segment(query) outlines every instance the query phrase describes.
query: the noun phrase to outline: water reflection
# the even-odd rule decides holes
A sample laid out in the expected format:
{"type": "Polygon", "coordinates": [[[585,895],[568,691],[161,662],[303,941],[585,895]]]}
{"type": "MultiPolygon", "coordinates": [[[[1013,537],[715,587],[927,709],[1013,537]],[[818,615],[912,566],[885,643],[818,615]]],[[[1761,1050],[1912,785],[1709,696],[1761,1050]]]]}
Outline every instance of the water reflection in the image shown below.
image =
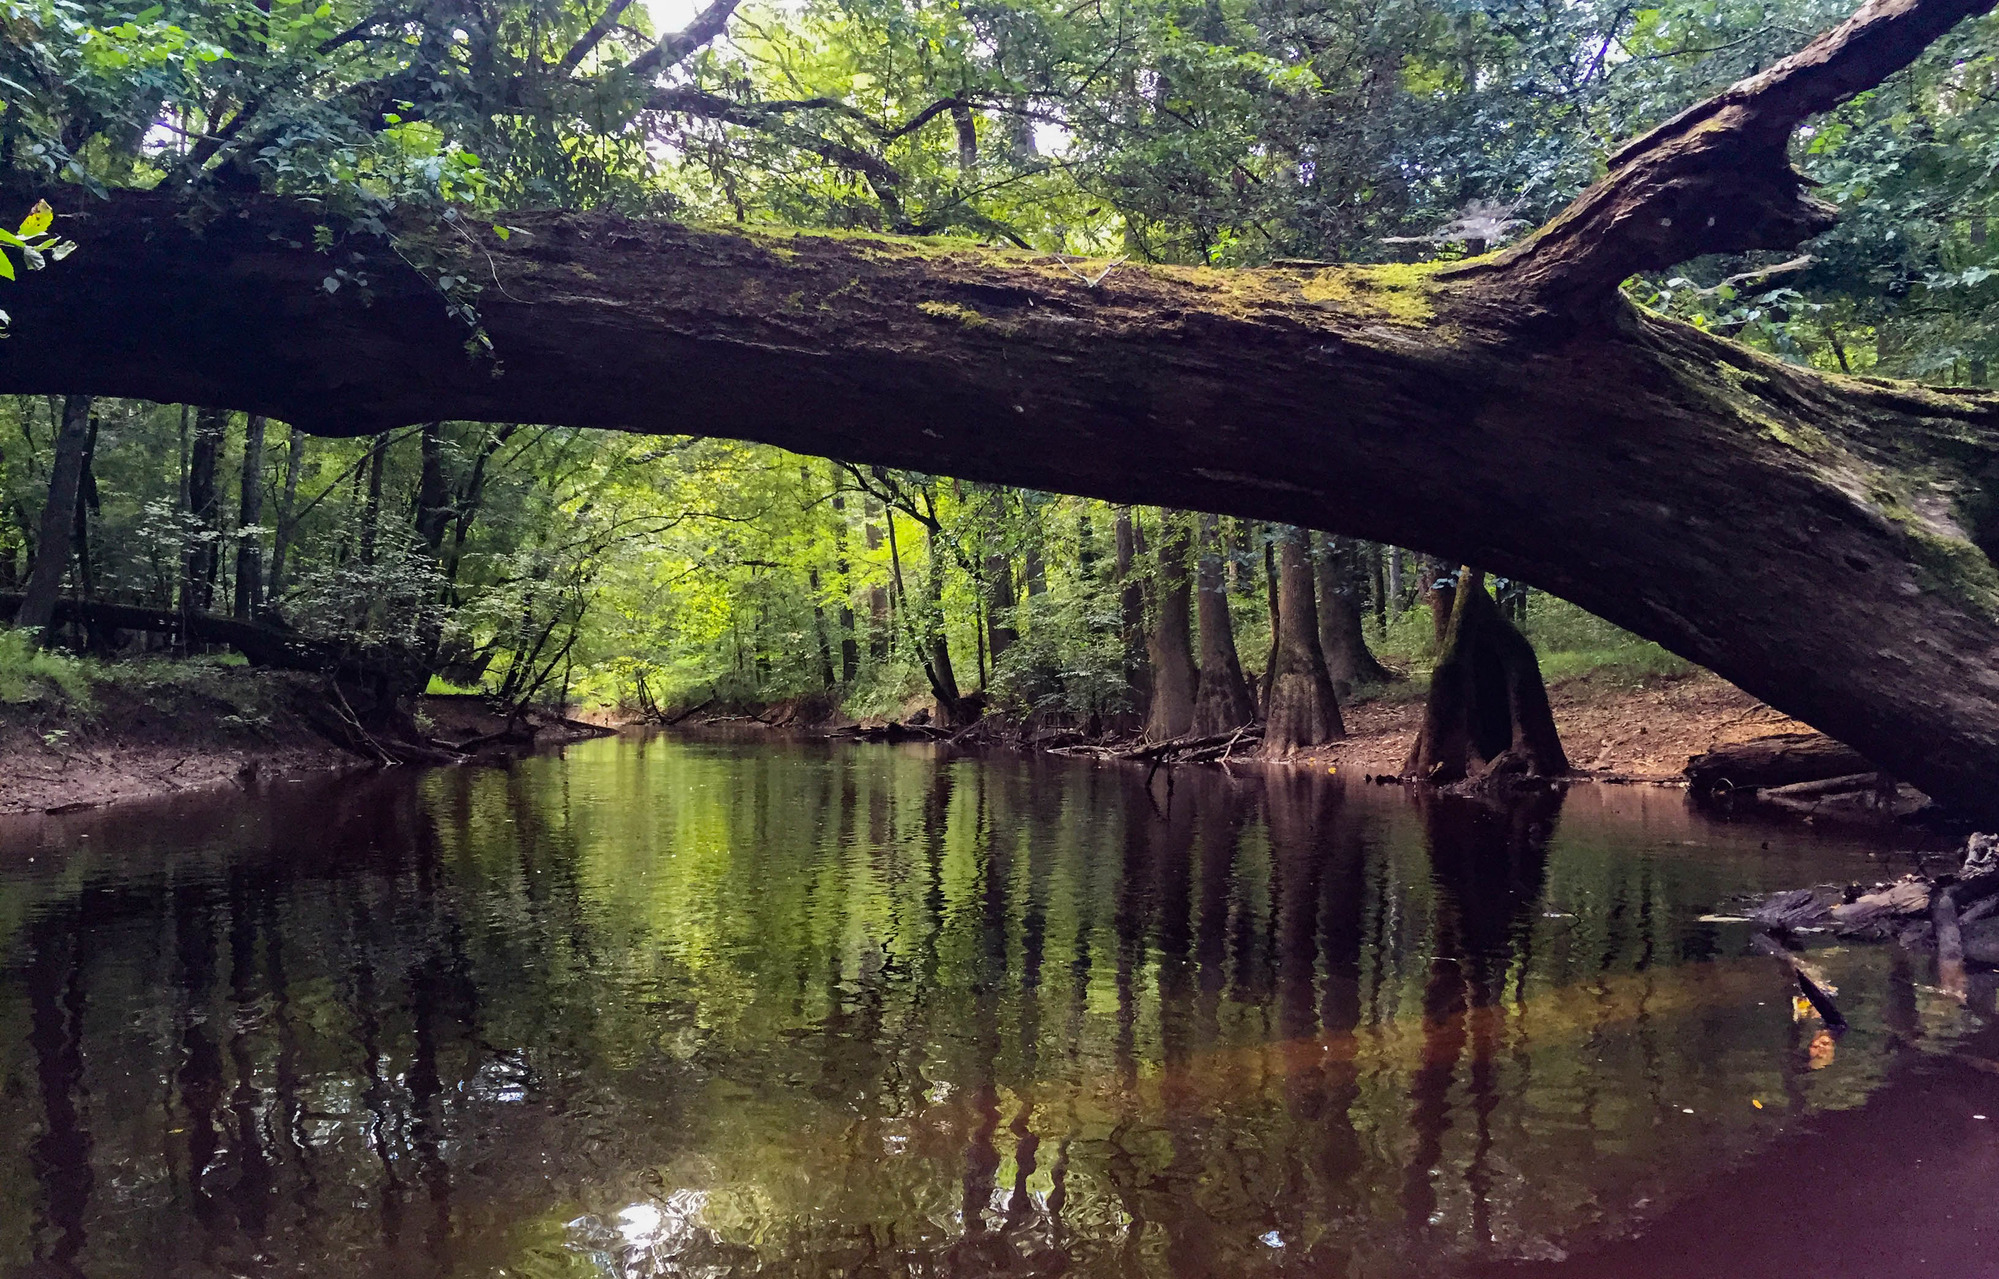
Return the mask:
{"type": "Polygon", "coordinates": [[[1949,1043],[1965,1016],[1893,950],[1826,954],[1856,1026],[1829,1069],[1810,1070],[1811,1024],[1793,1024],[1782,976],[1703,912],[1730,892],[1879,869],[1871,848],[1816,836],[1702,826],[1668,792],[1587,793],[1501,808],[1344,784],[1302,772],[1138,771],[1030,759],[946,760],[916,750],[699,747],[655,741],[600,743],[508,770],[405,774],[7,827],[0,837],[0,1123],[28,1138],[0,1158],[0,1274],[237,1275],[346,1268],[359,1275],[1054,1275],[1437,1274],[1470,1259],[1543,1256],[1629,1228],[1809,1111],[1853,1106],[1881,1083],[1904,1046],[1949,1043]]]}

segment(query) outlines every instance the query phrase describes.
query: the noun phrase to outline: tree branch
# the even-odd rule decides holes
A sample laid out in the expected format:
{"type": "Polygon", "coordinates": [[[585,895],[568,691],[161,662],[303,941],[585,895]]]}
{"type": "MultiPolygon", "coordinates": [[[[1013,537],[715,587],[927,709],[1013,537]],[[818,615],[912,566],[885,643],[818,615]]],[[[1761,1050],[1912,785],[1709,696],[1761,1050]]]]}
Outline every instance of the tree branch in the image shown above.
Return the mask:
{"type": "Polygon", "coordinates": [[[711,0],[710,4],[698,14],[681,30],[664,36],[650,49],[636,58],[624,68],[627,73],[639,77],[650,78],[676,65],[723,33],[740,0],[711,0]]]}
{"type": "Polygon", "coordinates": [[[1709,253],[1788,249],[1829,228],[1836,218],[1833,207],[1806,194],[1807,181],[1788,164],[1787,145],[1796,125],[1882,82],[1914,61],[1925,49],[1963,19],[1990,11],[1996,0],[1870,0],[1844,22],[1787,59],[1688,109],[1620,149],[1609,160],[1607,174],[1548,224],[1514,247],[1447,272],[1453,279],[1503,278],[1508,293],[1560,311],[1586,311],[1607,305],[1621,280],[1640,271],[1660,269],[1709,253]]]}
{"type": "Polygon", "coordinates": [[[617,26],[619,18],[630,5],[633,0],[613,0],[605,12],[589,30],[573,44],[556,66],[555,71],[558,76],[569,76],[598,44],[617,26]]]}

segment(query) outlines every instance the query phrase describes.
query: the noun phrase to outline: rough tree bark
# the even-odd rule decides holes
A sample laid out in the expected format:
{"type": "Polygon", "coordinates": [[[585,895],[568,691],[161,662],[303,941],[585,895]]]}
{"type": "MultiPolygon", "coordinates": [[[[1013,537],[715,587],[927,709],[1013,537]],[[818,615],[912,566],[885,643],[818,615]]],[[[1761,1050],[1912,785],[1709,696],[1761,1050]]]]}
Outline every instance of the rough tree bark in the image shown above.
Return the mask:
{"type": "Polygon", "coordinates": [[[62,583],[69,566],[86,455],[89,446],[92,397],[73,393],[64,399],[56,440],[47,498],[40,522],[37,546],[14,625],[46,634],[53,621],[62,583]]]}
{"type": "Polygon", "coordinates": [[[813,453],[1132,503],[1182,506],[1312,526],[1430,551],[1527,581],[1662,644],[1855,747],[1944,802],[1992,819],[1999,809],[1999,507],[1999,395],[1818,375],[1632,307],[1617,291],[1623,277],[1713,252],[1791,248],[1832,222],[1785,162],[1793,127],[1910,64],[1931,41],[1993,0],[1874,0],[1806,49],[1664,124],[1611,157],[1604,179],[1519,246],[1456,266],[1285,267],[1235,272],[1121,263],[1092,288],[1067,264],[1025,253],[858,237],[713,230],[563,212],[506,214],[524,233],[477,243],[408,223],[397,233],[491,281],[479,304],[498,362],[466,358],[462,325],[385,240],[343,233],[339,249],[372,278],[372,303],[322,289],[321,206],[274,197],[227,197],[223,217],[184,210],[169,192],[52,193],[79,252],[10,288],[13,334],[0,348],[0,392],[89,393],[239,407],[339,435],[437,419],[536,422],[754,438],[813,453]]]}
{"type": "Polygon", "coordinates": [[[1257,709],[1241,670],[1226,590],[1217,517],[1206,512],[1199,517],[1199,553],[1196,592],[1200,648],[1199,676],[1190,735],[1197,737],[1218,735],[1254,721],[1257,709]]]}
{"type": "Polygon", "coordinates": [[[1348,697],[1357,683],[1387,683],[1395,676],[1380,664],[1366,645],[1359,589],[1362,568],[1351,540],[1334,535],[1314,537],[1313,562],[1316,583],[1320,644],[1337,693],[1348,697]]]}
{"type": "Polygon", "coordinates": [[[1161,511],[1155,592],[1155,617],[1146,645],[1152,675],[1150,704],[1146,721],[1146,736],[1154,741],[1175,739],[1188,733],[1193,720],[1197,675],[1191,643],[1191,602],[1187,566],[1191,548],[1190,517],[1185,511],[1161,511]]]}
{"type": "Polygon", "coordinates": [[[1270,674],[1263,747],[1265,754],[1282,756],[1345,736],[1345,731],[1333,684],[1320,646],[1308,533],[1292,525],[1279,532],[1279,586],[1277,636],[1270,674]]]}
{"type": "Polygon", "coordinates": [[[1569,771],[1533,648],[1505,616],[1485,588],[1483,572],[1467,567],[1459,571],[1448,626],[1426,704],[1424,724],[1403,768],[1403,775],[1440,784],[1501,779],[1510,776],[1559,776],[1569,771]]]}

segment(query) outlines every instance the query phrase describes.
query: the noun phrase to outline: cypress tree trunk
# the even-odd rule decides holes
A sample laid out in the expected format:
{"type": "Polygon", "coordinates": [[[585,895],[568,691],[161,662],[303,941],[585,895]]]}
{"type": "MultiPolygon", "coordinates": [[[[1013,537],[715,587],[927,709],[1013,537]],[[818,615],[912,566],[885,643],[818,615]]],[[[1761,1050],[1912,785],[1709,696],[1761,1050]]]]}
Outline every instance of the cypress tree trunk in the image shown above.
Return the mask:
{"type": "Polygon", "coordinates": [[[15,626],[47,635],[71,555],[72,537],[78,517],[78,505],[89,442],[92,396],[72,395],[64,399],[46,503],[43,510],[33,565],[28,576],[23,601],[16,615],[15,626]]]}
{"type": "Polygon", "coordinates": [[[1190,636],[1190,591],[1187,567],[1191,544],[1189,516],[1184,511],[1161,511],[1155,620],[1147,645],[1152,674],[1152,694],[1144,732],[1151,740],[1167,740],[1185,735],[1192,725],[1197,677],[1190,636]]]}
{"type": "Polygon", "coordinates": [[[1363,569],[1353,540],[1331,535],[1315,535],[1314,570],[1317,583],[1319,635],[1324,659],[1338,694],[1349,697],[1356,683],[1387,683],[1394,676],[1379,664],[1364,641],[1360,586],[1363,569]]]}
{"type": "Polygon", "coordinates": [[[1199,678],[1190,733],[1196,737],[1218,734],[1254,721],[1257,710],[1241,671],[1224,577],[1217,517],[1209,513],[1199,516],[1199,553],[1196,600],[1200,638],[1199,678]]]}
{"type": "Polygon", "coordinates": [[[1403,768],[1403,775],[1440,784],[1497,782],[1512,776],[1559,776],[1569,770],[1532,647],[1505,617],[1484,587],[1484,572],[1467,567],[1460,571],[1443,646],[1426,705],[1424,725],[1403,768]]]}
{"type": "Polygon", "coordinates": [[[216,478],[227,423],[222,413],[210,408],[196,411],[187,471],[187,512],[189,519],[189,540],[184,553],[180,611],[184,614],[205,613],[212,608],[214,582],[219,565],[220,509],[216,478]]]}
{"type": "Polygon", "coordinates": [[[266,420],[262,415],[250,414],[247,418],[239,492],[238,536],[233,613],[238,620],[248,620],[262,611],[262,585],[261,551],[256,538],[247,531],[261,523],[263,498],[262,469],[266,420]]]}
{"type": "Polygon", "coordinates": [[[1287,525],[1279,537],[1279,589],[1278,642],[1274,656],[1264,738],[1264,753],[1281,756],[1343,737],[1344,727],[1334,689],[1319,643],[1317,612],[1313,596],[1313,576],[1308,535],[1304,529],[1287,525]]]}

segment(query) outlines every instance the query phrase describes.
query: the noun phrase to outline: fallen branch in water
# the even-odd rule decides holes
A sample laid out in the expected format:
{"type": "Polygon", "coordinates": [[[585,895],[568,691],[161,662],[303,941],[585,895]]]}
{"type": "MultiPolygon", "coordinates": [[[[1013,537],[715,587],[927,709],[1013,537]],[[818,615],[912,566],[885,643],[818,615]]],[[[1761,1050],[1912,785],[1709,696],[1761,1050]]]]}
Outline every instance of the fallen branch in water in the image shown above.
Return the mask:
{"type": "Polygon", "coordinates": [[[1769,934],[1761,932],[1753,939],[1757,949],[1779,960],[1793,973],[1802,991],[1829,1029],[1837,1033],[1846,1030],[1847,1024],[1831,996],[1823,977],[1769,934]]]}

